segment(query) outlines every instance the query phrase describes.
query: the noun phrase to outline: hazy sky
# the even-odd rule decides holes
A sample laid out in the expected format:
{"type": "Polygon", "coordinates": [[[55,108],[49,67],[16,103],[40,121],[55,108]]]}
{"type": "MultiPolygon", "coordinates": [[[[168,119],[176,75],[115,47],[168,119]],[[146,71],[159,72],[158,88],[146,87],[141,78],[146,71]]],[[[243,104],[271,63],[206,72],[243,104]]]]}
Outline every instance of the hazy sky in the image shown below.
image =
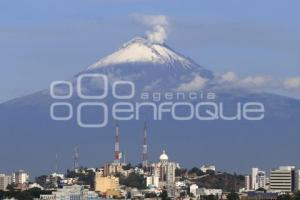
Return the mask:
{"type": "MultiPolygon", "coordinates": [[[[51,81],[65,79],[73,75],[102,57],[112,52],[128,40],[136,36],[143,36],[148,28],[132,19],[133,14],[159,14],[168,16],[170,20],[170,32],[167,44],[177,51],[192,58],[201,65],[216,72],[221,73],[232,71],[241,76],[267,76],[278,81],[282,81],[291,77],[300,77],[300,64],[299,60],[300,50],[300,15],[299,11],[300,1],[252,0],[247,1],[233,0],[220,1],[182,0],[42,0],[0,0],[0,53],[1,57],[0,78],[0,102],[4,101],[48,87],[51,81]]],[[[286,91],[275,86],[269,87],[276,92],[299,97],[300,90],[286,91]]]]}

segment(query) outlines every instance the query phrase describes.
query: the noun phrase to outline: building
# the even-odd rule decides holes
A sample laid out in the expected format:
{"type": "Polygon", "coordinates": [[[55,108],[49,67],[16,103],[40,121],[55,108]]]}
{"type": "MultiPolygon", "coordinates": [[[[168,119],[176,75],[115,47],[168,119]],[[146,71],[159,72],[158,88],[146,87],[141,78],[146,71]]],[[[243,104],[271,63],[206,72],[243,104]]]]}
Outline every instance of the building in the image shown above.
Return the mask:
{"type": "Polygon", "coordinates": [[[28,183],[29,179],[29,177],[28,172],[27,174],[24,170],[20,170],[18,171],[14,173],[13,172],[12,178],[12,182],[16,184],[16,185],[21,184],[23,184],[28,183]]]}
{"type": "Polygon", "coordinates": [[[216,171],[216,167],[213,165],[204,165],[200,168],[202,172],[203,171],[205,173],[208,171],[216,171]]]}
{"type": "Polygon", "coordinates": [[[198,186],[197,184],[193,184],[191,185],[190,186],[190,193],[194,195],[196,198],[198,186]]]}
{"type": "Polygon", "coordinates": [[[44,188],[40,185],[37,183],[32,183],[30,184],[29,184],[28,188],[30,189],[34,188],[38,188],[42,190],[44,190],[44,188]]]}
{"type": "Polygon", "coordinates": [[[219,199],[221,198],[223,191],[220,189],[209,189],[203,188],[199,188],[197,189],[196,190],[196,194],[195,196],[198,200],[198,198],[201,199],[201,196],[206,196],[213,195],[217,197],[219,199]]]}
{"type": "Polygon", "coordinates": [[[95,191],[103,194],[107,194],[109,196],[110,196],[109,194],[119,194],[119,178],[117,177],[111,176],[107,176],[105,177],[101,175],[103,174],[97,173],[96,172],[95,181],[95,191]]]}
{"type": "Polygon", "coordinates": [[[108,164],[104,165],[103,174],[103,176],[113,176],[117,174],[118,173],[123,173],[124,169],[123,171],[123,167],[122,164],[118,163],[110,163],[112,164],[108,164]]]}
{"type": "Polygon", "coordinates": [[[169,160],[168,156],[164,150],[163,152],[160,156],[159,161],[160,159],[159,163],[156,163],[152,164],[152,169],[153,173],[152,175],[159,178],[159,187],[162,188],[167,188],[169,197],[174,197],[175,195],[175,172],[177,164],[173,162],[169,162],[169,160]]]}
{"type": "Polygon", "coordinates": [[[258,189],[257,184],[257,176],[259,169],[257,168],[252,168],[251,175],[251,189],[254,190],[258,189]]]}
{"type": "Polygon", "coordinates": [[[153,164],[153,167],[154,175],[160,178],[159,179],[160,184],[164,185],[167,183],[175,183],[175,174],[176,164],[172,162],[169,162],[167,154],[166,154],[164,150],[163,152],[160,156],[160,162],[158,163],[153,164]]]}
{"type": "Polygon", "coordinates": [[[296,180],[297,184],[295,185],[297,185],[296,190],[299,191],[300,191],[300,171],[299,169],[296,173],[296,180]]]}
{"type": "Polygon", "coordinates": [[[141,192],[141,191],[135,188],[133,188],[130,190],[131,198],[132,199],[143,199],[144,197],[144,196],[141,192]]]}
{"type": "Polygon", "coordinates": [[[295,167],[293,166],[286,166],[282,167],[279,167],[279,169],[271,170],[270,177],[270,190],[282,192],[292,192],[296,190],[296,178],[295,167]]]}
{"type": "Polygon", "coordinates": [[[62,179],[66,178],[64,176],[64,174],[54,173],[50,174],[51,177],[56,177],[62,179]]]}
{"type": "Polygon", "coordinates": [[[247,191],[251,190],[251,186],[250,177],[248,174],[246,177],[245,175],[245,190],[247,191]]]}
{"type": "Polygon", "coordinates": [[[11,185],[12,178],[11,176],[7,176],[4,174],[0,174],[0,191],[3,190],[1,191],[6,191],[7,189],[7,187],[10,183],[11,185]]]}
{"type": "Polygon", "coordinates": [[[268,177],[266,177],[266,186],[265,188],[268,192],[270,189],[270,178],[268,177]]]}
{"type": "Polygon", "coordinates": [[[241,200],[277,200],[278,194],[276,193],[262,192],[250,191],[252,192],[247,192],[246,194],[241,196],[241,200]]]}
{"type": "Polygon", "coordinates": [[[154,175],[150,175],[152,176],[147,176],[146,179],[146,186],[150,188],[154,187],[157,188],[159,187],[159,177],[154,175]]]}
{"type": "Polygon", "coordinates": [[[256,190],[260,188],[266,189],[266,184],[267,180],[266,173],[267,172],[259,170],[259,168],[252,168],[251,173],[251,175],[245,176],[245,190],[247,191],[256,190]]]}
{"type": "Polygon", "coordinates": [[[49,194],[45,195],[40,195],[40,196],[39,200],[56,200],[56,199],[55,195],[49,194]]]}
{"type": "Polygon", "coordinates": [[[65,186],[62,188],[55,191],[53,191],[51,195],[40,195],[40,200],[100,200],[100,199],[97,193],[94,192],[84,188],[85,187],[77,185],[73,185],[71,186],[65,186]]]}
{"type": "Polygon", "coordinates": [[[258,189],[261,188],[266,189],[266,172],[264,171],[258,171],[256,179],[256,188],[254,189],[258,189]]]}

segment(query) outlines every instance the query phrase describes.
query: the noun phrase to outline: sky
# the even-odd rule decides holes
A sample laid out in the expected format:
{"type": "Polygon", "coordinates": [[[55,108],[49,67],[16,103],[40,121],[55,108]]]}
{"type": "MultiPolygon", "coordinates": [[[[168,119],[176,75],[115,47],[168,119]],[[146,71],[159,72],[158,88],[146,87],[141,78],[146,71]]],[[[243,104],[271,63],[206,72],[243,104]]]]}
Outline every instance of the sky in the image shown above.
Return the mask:
{"type": "Polygon", "coordinates": [[[258,0],[244,1],[234,0],[220,1],[184,0],[67,0],[63,1],[55,0],[0,0],[0,53],[1,57],[0,76],[0,103],[5,101],[47,88],[52,81],[67,79],[106,55],[118,49],[122,44],[135,37],[145,35],[148,27],[133,18],[137,15],[165,15],[169,21],[169,27],[167,44],[177,51],[191,58],[204,67],[220,74],[230,72],[244,80],[253,81],[259,76],[272,81],[267,87],[269,91],[298,98],[300,98],[300,65],[299,61],[300,43],[300,24],[299,1],[258,0]]]}

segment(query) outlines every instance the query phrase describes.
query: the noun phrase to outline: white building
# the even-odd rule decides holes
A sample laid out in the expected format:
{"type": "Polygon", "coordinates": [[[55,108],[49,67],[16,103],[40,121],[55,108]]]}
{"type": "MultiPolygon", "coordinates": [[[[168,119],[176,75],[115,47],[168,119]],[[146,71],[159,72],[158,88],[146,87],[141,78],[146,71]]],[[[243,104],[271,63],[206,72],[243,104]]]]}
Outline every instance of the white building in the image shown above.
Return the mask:
{"type": "Polygon", "coordinates": [[[151,174],[155,177],[158,177],[159,179],[159,187],[161,188],[165,187],[167,188],[169,197],[171,197],[175,196],[175,171],[177,164],[173,162],[169,162],[169,160],[168,156],[164,150],[163,152],[160,156],[160,160],[159,163],[156,163],[152,164],[153,173],[151,174]]]}
{"type": "Polygon", "coordinates": [[[252,168],[251,175],[251,189],[254,190],[258,189],[257,184],[257,176],[259,169],[257,168],[252,168]]]}
{"type": "Polygon", "coordinates": [[[144,197],[142,193],[140,192],[142,191],[137,190],[139,189],[134,188],[130,190],[131,196],[133,199],[140,199],[144,197]]]}
{"type": "Polygon", "coordinates": [[[264,171],[258,171],[258,173],[256,179],[257,183],[256,184],[257,188],[254,189],[258,189],[261,188],[266,189],[266,172],[264,171]]]}
{"type": "Polygon", "coordinates": [[[179,188],[186,187],[187,186],[186,181],[176,181],[175,184],[175,186],[179,188]]]}
{"type": "Polygon", "coordinates": [[[258,190],[256,189],[262,188],[266,189],[266,180],[267,182],[266,172],[264,171],[259,170],[259,168],[252,168],[250,176],[245,176],[245,190],[247,191],[254,190],[258,190]]]}
{"type": "Polygon", "coordinates": [[[297,170],[295,174],[296,184],[296,191],[300,191],[300,170],[297,170]]]}
{"type": "Polygon", "coordinates": [[[29,179],[29,177],[28,172],[27,174],[24,170],[20,170],[18,171],[14,173],[13,172],[12,178],[12,182],[16,184],[21,184],[28,183],[29,179]]]}
{"type": "Polygon", "coordinates": [[[279,167],[279,169],[273,170],[271,170],[270,177],[270,190],[282,192],[292,192],[296,190],[296,178],[295,167],[293,166],[285,166],[283,167],[279,167]]]}
{"type": "Polygon", "coordinates": [[[50,195],[42,195],[40,196],[40,200],[91,200],[89,199],[97,200],[99,199],[97,193],[93,192],[83,188],[85,187],[77,185],[73,185],[71,186],[65,186],[61,189],[57,189],[57,191],[55,191],[50,195]]]}
{"type": "Polygon", "coordinates": [[[159,177],[154,175],[150,175],[152,176],[147,176],[146,179],[146,186],[151,188],[153,187],[158,188],[159,186],[159,177]]]}
{"type": "Polygon", "coordinates": [[[1,191],[6,191],[7,186],[10,184],[11,184],[12,177],[11,176],[7,176],[4,174],[0,174],[0,191],[3,190],[1,191]]]}
{"type": "Polygon", "coordinates": [[[56,199],[55,195],[49,194],[45,195],[40,195],[40,196],[39,200],[56,200],[56,199]]]}
{"type": "Polygon", "coordinates": [[[201,196],[206,196],[213,195],[218,197],[218,199],[220,199],[222,195],[223,191],[220,189],[209,189],[203,188],[199,188],[196,190],[196,194],[195,197],[201,199],[201,196]]]}
{"type": "Polygon", "coordinates": [[[164,150],[163,152],[160,156],[160,162],[152,165],[153,166],[154,176],[159,177],[159,181],[162,186],[172,183],[173,185],[175,182],[175,175],[176,163],[170,162],[169,162],[167,154],[166,154],[164,150]]]}
{"type": "Polygon", "coordinates": [[[40,185],[36,183],[32,183],[31,185],[30,183],[28,187],[29,189],[34,188],[38,188],[42,190],[44,190],[44,188],[40,185]]]}
{"type": "Polygon", "coordinates": [[[246,191],[250,191],[251,190],[251,186],[250,183],[251,185],[250,180],[250,176],[245,176],[245,189],[246,191]]]}
{"type": "Polygon", "coordinates": [[[213,165],[204,165],[200,168],[202,172],[203,171],[205,173],[208,171],[216,171],[216,167],[213,165]]]}
{"type": "Polygon", "coordinates": [[[64,179],[64,174],[54,173],[50,174],[51,177],[59,178],[61,179],[64,179]]]}
{"type": "Polygon", "coordinates": [[[190,189],[190,193],[192,193],[196,198],[198,186],[199,185],[193,184],[189,186],[191,187],[188,189],[190,189]]]}

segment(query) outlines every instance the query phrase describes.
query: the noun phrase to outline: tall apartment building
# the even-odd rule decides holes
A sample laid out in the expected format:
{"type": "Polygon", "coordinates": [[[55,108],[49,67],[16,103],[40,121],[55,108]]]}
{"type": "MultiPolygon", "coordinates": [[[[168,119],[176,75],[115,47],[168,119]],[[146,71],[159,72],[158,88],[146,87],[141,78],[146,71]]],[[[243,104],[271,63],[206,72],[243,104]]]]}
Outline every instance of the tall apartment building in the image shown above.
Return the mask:
{"type": "Polygon", "coordinates": [[[168,156],[164,150],[163,152],[160,156],[159,161],[159,163],[156,163],[152,164],[153,175],[152,173],[152,175],[159,178],[159,187],[162,188],[166,187],[168,192],[169,197],[174,197],[175,195],[175,171],[177,166],[176,163],[172,162],[170,162],[168,156]]]}
{"type": "Polygon", "coordinates": [[[11,176],[7,176],[4,174],[0,174],[0,191],[3,190],[1,191],[5,191],[8,185],[11,184],[12,177],[11,176]]]}
{"type": "Polygon", "coordinates": [[[300,191],[300,171],[299,169],[296,173],[296,190],[299,191],[300,191]]]}
{"type": "Polygon", "coordinates": [[[296,176],[295,167],[293,166],[285,166],[283,167],[279,167],[279,169],[271,170],[270,177],[270,189],[274,191],[288,192],[292,192],[296,190],[296,176]]]}
{"type": "Polygon", "coordinates": [[[262,188],[266,189],[266,172],[264,171],[258,171],[256,179],[256,184],[257,188],[256,189],[262,188]]]}
{"type": "Polygon", "coordinates": [[[251,190],[251,185],[250,176],[248,175],[246,176],[245,177],[245,190],[247,191],[251,190]]]}
{"type": "Polygon", "coordinates": [[[257,168],[252,168],[251,177],[251,189],[254,190],[258,189],[257,186],[257,176],[259,169],[257,168]]]}
{"type": "Polygon", "coordinates": [[[160,162],[152,165],[153,171],[155,176],[159,177],[159,181],[161,186],[165,186],[167,184],[174,184],[175,182],[175,174],[176,164],[177,163],[169,162],[167,154],[166,154],[164,150],[160,157],[160,162]]]}
{"type": "Polygon", "coordinates": [[[264,171],[259,170],[259,168],[252,168],[250,176],[245,176],[245,189],[248,191],[252,190],[256,190],[260,188],[262,188],[266,189],[266,172],[264,171]]]}
{"type": "Polygon", "coordinates": [[[12,178],[12,182],[16,184],[21,184],[28,183],[29,179],[29,177],[28,172],[27,174],[24,170],[20,170],[18,171],[14,173],[13,172],[12,178]]]}

